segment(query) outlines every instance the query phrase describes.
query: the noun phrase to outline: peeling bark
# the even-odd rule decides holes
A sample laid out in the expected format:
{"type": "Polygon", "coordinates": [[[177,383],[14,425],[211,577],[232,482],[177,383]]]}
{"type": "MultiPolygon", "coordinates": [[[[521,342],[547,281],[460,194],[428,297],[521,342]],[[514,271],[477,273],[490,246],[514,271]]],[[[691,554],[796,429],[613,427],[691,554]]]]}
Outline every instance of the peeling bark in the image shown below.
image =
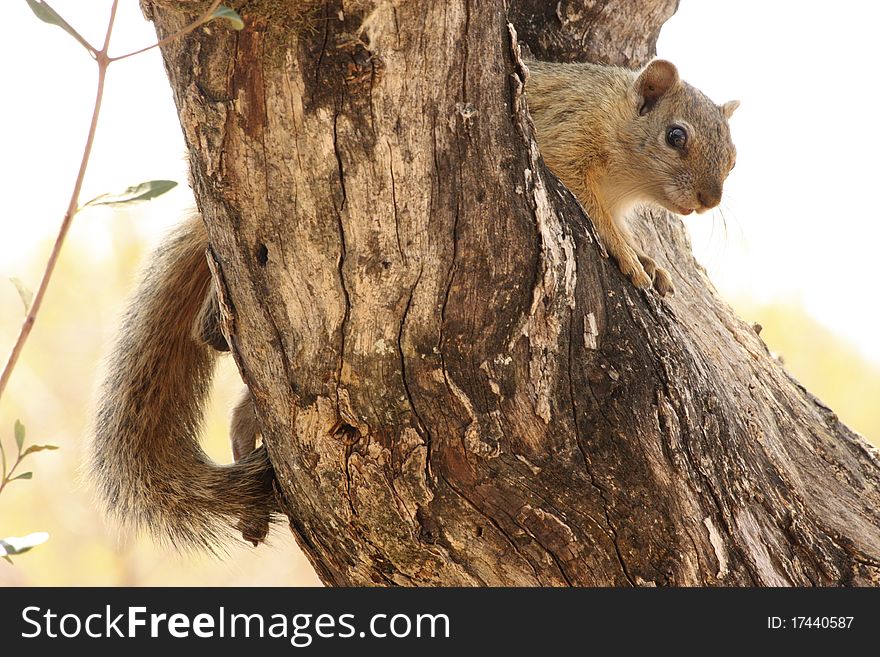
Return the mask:
{"type": "MultiPolygon", "coordinates": [[[[878,454],[781,369],[756,333],[719,300],[694,258],[679,219],[650,211],[636,231],[646,250],[674,275],[678,294],[668,300],[634,289],[605,257],[579,204],[542,165],[523,98],[524,71],[502,2],[325,2],[303,20],[252,1],[242,11],[249,27],[238,34],[212,24],[162,49],[190,153],[196,195],[207,224],[236,362],[253,395],[292,531],[325,583],[340,585],[875,585],[880,577],[878,454]]],[[[536,56],[638,65],[651,58],[658,30],[678,4],[669,0],[543,3],[512,0],[508,15],[536,56]]],[[[185,24],[195,3],[143,0],[161,36],[185,24]]]]}

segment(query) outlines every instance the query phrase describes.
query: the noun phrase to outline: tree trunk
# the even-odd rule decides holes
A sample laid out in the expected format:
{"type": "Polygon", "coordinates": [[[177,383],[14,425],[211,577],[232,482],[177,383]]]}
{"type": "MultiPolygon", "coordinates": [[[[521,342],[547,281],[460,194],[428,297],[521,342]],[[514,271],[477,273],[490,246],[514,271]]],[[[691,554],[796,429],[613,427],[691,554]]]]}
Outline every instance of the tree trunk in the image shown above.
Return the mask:
{"type": "MultiPolygon", "coordinates": [[[[562,60],[586,58],[639,66],[650,59],[661,24],[676,10],[675,0],[586,2],[364,0],[356,2],[247,3],[241,33],[213,23],[163,48],[190,155],[197,199],[206,221],[231,344],[242,376],[252,391],[292,532],[327,585],[874,585],[880,577],[880,471],[877,453],[785,372],[755,333],[718,299],[692,253],[680,220],[664,212],[648,212],[636,236],[674,277],[678,295],[667,300],[634,288],[604,255],[579,204],[543,166],[523,98],[524,70],[508,16],[537,57],[562,60]]],[[[162,37],[184,26],[205,2],[143,0],[162,37]]]]}

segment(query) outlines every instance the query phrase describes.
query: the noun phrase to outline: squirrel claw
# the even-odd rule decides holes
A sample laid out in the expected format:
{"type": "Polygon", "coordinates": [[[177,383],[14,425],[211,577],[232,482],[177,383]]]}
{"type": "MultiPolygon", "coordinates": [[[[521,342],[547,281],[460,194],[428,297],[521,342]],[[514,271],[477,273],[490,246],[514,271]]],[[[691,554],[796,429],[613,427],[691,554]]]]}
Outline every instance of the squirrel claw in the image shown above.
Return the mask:
{"type": "Polygon", "coordinates": [[[660,267],[657,267],[655,272],[654,281],[654,287],[658,294],[662,297],[675,294],[675,289],[668,272],[664,269],[660,267]]]}
{"type": "Polygon", "coordinates": [[[629,265],[620,267],[623,272],[637,288],[649,288],[652,284],[652,278],[646,273],[645,269],[641,266],[637,260],[633,259],[629,265]]]}
{"type": "Polygon", "coordinates": [[[668,272],[663,268],[657,265],[655,261],[650,257],[641,253],[638,258],[647,275],[652,279],[654,288],[661,297],[674,294],[675,290],[668,272]]]}
{"type": "Polygon", "coordinates": [[[647,255],[643,254],[639,254],[638,259],[643,268],[648,276],[653,280],[655,279],[655,273],[658,268],[655,261],[647,255]]]}

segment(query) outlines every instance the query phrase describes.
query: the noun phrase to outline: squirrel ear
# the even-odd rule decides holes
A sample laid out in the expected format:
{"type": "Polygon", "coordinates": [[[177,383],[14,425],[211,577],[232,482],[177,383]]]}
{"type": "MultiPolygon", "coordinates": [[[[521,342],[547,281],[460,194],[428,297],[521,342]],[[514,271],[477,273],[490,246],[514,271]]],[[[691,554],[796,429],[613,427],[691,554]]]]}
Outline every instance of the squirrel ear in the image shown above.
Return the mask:
{"type": "Polygon", "coordinates": [[[730,119],[733,114],[740,104],[740,100],[732,100],[723,104],[719,108],[726,119],[730,119]]]}
{"type": "Polygon", "coordinates": [[[679,75],[676,67],[669,61],[660,59],[650,62],[637,78],[635,85],[636,90],[641,100],[639,111],[640,115],[646,115],[660,99],[665,94],[679,82],[679,75]]]}

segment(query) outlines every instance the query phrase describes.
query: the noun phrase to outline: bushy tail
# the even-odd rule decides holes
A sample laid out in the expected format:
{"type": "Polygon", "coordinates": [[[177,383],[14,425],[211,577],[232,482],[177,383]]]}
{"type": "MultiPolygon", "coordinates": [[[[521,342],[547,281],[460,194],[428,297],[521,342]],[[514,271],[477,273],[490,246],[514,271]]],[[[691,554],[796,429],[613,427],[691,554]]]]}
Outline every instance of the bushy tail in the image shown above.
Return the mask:
{"type": "Polygon", "coordinates": [[[217,354],[193,335],[193,325],[212,282],[205,256],[207,237],[200,218],[192,217],[158,248],[125,316],[100,394],[91,455],[91,471],[109,513],[125,525],[147,530],[178,547],[221,549],[235,528],[255,544],[264,538],[274,506],[273,472],[263,447],[233,465],[220,466],[212,462],[199,446],[198,438],[217,354]]]}

